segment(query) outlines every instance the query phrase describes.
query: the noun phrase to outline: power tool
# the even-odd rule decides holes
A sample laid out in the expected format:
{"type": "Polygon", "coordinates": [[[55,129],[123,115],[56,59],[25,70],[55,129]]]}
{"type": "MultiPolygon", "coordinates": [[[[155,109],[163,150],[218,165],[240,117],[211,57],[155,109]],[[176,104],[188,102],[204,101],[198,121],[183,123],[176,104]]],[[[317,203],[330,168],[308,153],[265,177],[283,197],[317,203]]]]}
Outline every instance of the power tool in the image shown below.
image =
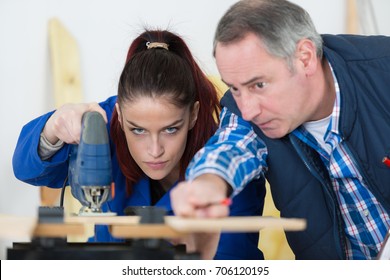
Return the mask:
{"type": "Polygon", "coordinates": [[[109,140],[106,124],[101,114],[97,112],[85,112],[82,117],[80,143],[77,145],[72,145],[69,162],[68,179],[72,194],[82,205],[78,215],[115,215],[115,213],[109,212],[103,212],[101,206],[107,201],[111,199],[112,172],[111,159],[109,140]]]}

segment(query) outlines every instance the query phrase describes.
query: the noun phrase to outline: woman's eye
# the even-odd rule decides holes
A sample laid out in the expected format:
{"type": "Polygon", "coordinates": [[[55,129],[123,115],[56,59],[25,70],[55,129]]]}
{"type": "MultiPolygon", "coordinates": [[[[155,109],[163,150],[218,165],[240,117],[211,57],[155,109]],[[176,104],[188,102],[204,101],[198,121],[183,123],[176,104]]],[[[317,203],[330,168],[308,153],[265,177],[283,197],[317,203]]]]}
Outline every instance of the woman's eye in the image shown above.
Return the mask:
{"type": "Polygon", "coordinates": [[[146,131],[144,129],[138,128],[132,128],[131,131],[132,132],[137,135],[140,135],[144,133],[146,131]]]}
{"type": "Polygon", "coordinates": [[[178,128],[174,127],[169,127],[171,128],[166,128],[166,130],[165,131],[169,134],[173,134],[178,131],[178,128]]]}

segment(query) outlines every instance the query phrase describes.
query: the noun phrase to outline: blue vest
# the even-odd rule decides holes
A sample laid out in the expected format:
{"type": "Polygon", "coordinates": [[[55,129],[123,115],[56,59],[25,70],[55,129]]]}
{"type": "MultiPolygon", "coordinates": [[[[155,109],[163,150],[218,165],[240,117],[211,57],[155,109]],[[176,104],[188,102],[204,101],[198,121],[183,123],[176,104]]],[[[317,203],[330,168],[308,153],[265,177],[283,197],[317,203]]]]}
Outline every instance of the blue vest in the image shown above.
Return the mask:
{"type": "MultiPolygon", "coordinates": [[[[386,210],[390,214],[390,168],[381,162],[385,156],[390,157],[390,37],[380,36],[372,36],[368,37],[348,35],[323,35],[324,45],[324,55],[330,61],[340,86],[341,102],[340,132],[370,190],[386,210]]],[[[307,220],[307,229],[299,232],[286,232],[287,240],[297,259],[346,259],[344,226],[339,207],[327,170],[316,151],[291,134],[279,139],[271,139],[265,136],[257,126],[253,124],[254,131],[266,144],[268,151],[267,163],[269,168],[265,175],[271,187],[274,202],[282,217],[291,218],[303,218],[307,220]]],[[[221,100],[221,104],[237,115],[242,116],[230,92],[228,91],[221,100]]]]}

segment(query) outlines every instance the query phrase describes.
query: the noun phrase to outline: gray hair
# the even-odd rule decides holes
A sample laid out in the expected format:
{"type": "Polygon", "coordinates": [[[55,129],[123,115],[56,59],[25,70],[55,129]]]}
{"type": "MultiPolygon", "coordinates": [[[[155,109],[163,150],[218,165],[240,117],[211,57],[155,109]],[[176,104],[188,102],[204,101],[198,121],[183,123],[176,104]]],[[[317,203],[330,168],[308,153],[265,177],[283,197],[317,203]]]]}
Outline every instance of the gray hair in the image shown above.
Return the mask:
{"type": "Polygon", "coordinates": [[[232,6],[221,19],[218,24],[214,39],[214,56],[217,43],[227,44],[237,42],[244,38],[248,33],[252,33],[258,36],[264,45],[267,52],[271,55],[285,59],[291,72],[294,70],[292,63],[298,42],[303,39],[308,39],[314,42],[316,47],[317,57],[321,58],[323,54],[322,45],[322,39],[320,35],[316,30],[309,14],[304,9],[297,5],[284,0],[241,0],[232,6]]]}

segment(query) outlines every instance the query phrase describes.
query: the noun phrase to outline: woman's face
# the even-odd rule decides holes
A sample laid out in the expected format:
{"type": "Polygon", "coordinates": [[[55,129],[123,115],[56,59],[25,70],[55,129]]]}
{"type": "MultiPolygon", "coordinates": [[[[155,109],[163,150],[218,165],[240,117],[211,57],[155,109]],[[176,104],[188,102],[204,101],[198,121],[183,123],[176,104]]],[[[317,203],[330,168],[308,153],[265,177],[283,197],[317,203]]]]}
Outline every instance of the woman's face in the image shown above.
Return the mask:
{"type": "Polygon", "coordinates": [[[134,101],[126,103],[120,109],[118,104],[116,104],[120,122],[126,137],[128,148],[132,157],[147,176],[155,180],[159,180],[162,185],[169,188],[179,177],[179,163],[185,149],[188,132],[194,125],[196,121],[199,108],[199,103],[197,102],[192,110],[188,107],[180,108],[170,102],[168,98],[164,97],[159,98],[141,97],[134,101]]]}

